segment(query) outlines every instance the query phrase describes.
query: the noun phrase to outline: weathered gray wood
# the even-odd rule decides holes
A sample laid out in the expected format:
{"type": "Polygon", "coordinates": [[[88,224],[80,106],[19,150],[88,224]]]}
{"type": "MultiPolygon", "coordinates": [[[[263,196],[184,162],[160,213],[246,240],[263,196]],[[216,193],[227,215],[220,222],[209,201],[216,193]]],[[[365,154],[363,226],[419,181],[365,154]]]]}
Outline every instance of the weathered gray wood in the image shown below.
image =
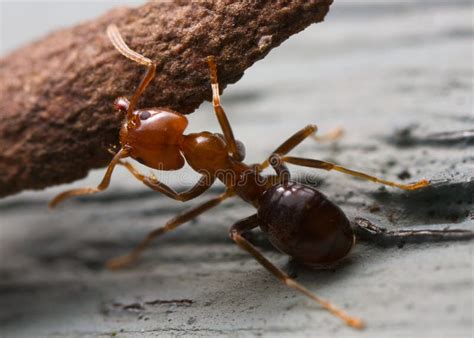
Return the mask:
{"type": "MultiPolygon", "coordinates": [[[[117,170],[111,190],[98,196],[71,201],[50,213],[45,204],[61,187],[38,193],[26,193],[0,201],[0,336],[86,335],[95,336],[116,333],[120,336],[158,335],[215,336],[268,336],[455,337],[471,337],[473,333],[473,263],[472,242],[450,242],[406,245],[401,248],[382,248],[361,242],[346,260],[333,269],[314,271],[297,267],[298,280],[315,292],[368,321],[366,332],[354,332],[304,298],[281,285],[228,239],[227,230],[233,222],[252,213],[252,208],[237,200],[233,200],[159,240],[134,269],[113,273],[103,270],[102,264],[106,259],[128,251],[150,230],[187,207],[147,191],[122,170],[117,170]],[[155,300],[181,300],[193,303],[148,304],[155,300]]],[[[427,140],[425,136],[431,133],[474,128],[471,2],[444,2],[350,3],[341,1],[335,3],[325,23],[306,30],[250,69],[239,83],[227,88],[222,101],[238,136],[247,146],[248,162],[259,161],[286,137],[307,123],[317,123],[323,132],[341,125],[347,134],[336,146],[306,141],[293,154],[330,160],[391,179],[410,175],[410,182],[423,177],[439,181],[437,185],[420,192],[407,193],[346,177],[340,174],[293,169],[297,172],[316,175],[321,190],[342,207],[350,217],[365,217],[387,228],[424,226],[473,229],[474,163],[472,138],[459,141],[427,140]],[[399,131],[411,130],[413,143],[402,145],[408,139],[399,131]]],[[[207,104],[190,117],[190,131],[205,129],[218,130],[211,107],[207,104]]],[[[188,186],[198,177],[186,170],[179,174],[163,174],[175,186],[188,186]]],[[[281,266],[287,266],[288,258],[264,246],[265,253],[281,266]]],[[[104,172],[98,171],[73,186],[95,185],[104,172]]],[[[208,197],[222,189],[217,186],[208,197]]]]}

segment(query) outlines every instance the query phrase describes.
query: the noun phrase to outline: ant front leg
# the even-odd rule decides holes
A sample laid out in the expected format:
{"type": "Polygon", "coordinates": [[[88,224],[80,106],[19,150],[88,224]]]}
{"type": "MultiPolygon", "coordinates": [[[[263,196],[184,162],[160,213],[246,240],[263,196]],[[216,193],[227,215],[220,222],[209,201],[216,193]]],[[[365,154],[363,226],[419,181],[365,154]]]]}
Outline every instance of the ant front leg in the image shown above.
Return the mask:
{"type": "Polygon", "coordinates": [[[429,185],[431,183],[425,179],[419,181],[412,184],[402,184],[378,178],[374,176],[350,169],[328,162],[319,160],[295,157],[285,156],[280,159],[284,162],[300,166],[326,170],[329,171],[333,170],[349,175],[378,183],[385,185],[399,188],[405,190],[415,190],[423,188],[429,185]]]}
{"type": "Polygon", "coordinates": [[[214,110],[216,114],[217,118],[223,132],[227,145],[230,156],[234,159],[238,161],[242,161],[244,156],[239,152],[233,132],[224,110],[221,105],[220,101],[219,88],[217,73],[217,68],[214,56],[208,56],[207,59],[209,67],[211,80],[211,85],[213,96],[213,102],[214,110]]]}
{"type": "Polygon", "coordinates": [[[122,148],[113,158],[109,164],[106,172],[100,184],[95,188],[82,188],[65,191],[59,194],[52,199],[49,204],[49,208],[54,208],[58,204],[64,200],[73,196],[77,196],[84,195],[94,194],[107,189],[110,183],[111,176],[115,167],[119,163],[122,158],[128,157],[128,152],[126,149],[122,148]]]}
{"type": "Polygon", "coordinates": [[[136,261],[144,250],[158,237],[193,219],[212,208],[216,206],[229,197],[234,195],[233,191],[227,190],[226,192],[199,205],[190,209],[168,221],[165,226],[156,229],[149,233],[148,235],[130,254],[112,259],[107,262],[107,267],[112,270],[121,268],[129,265],[136,261]]]}
{"type": "Polygon", "coordinates": [[[234,224],[229,231],[230,238],[242,249],[246,251],[250,254],[264,267],[275,276],[284,284],[289,287],[297,290],[321,305],[325,309],[344,321],[348,325],[361,330],[364,326],[362,321],[356,318],[351,317],[341,310],[337,308],[329,302],[320,298],[302,285],[287,275],[287,274],[272,263],[256,248],[247,240],[242,235],[242,234],[255,228],[258,226],[258,217],[256,213],[254,215],[244,219],[234,224]]]}
{"type": "Polygon", "coordinates": [[[120,161],[119,164],[122,165],[130,171],[134,177],[152,189],[161,193],[172,199],[184,202],[188,201],[197,197],[206,191],[212,186],[215,181],[215,177],[208,175],[203,175],[195,185],[190,189],[184,192],[180,193],[176,192],[174,189],[159,181],[153,176],[146,176],[140,173],[133,165],[126,161],[120,161]]]}

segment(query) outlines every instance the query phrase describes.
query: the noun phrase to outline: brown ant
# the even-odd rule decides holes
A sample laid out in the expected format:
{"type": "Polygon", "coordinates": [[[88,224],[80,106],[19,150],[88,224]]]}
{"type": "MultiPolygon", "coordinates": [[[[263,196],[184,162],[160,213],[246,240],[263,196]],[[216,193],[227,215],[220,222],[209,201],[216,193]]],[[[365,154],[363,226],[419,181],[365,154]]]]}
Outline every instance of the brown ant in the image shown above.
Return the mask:
{"type": "Polygon", "coordinates": [[[211,133],[207,131],[183,135],[188,123],[187,118],[179,112],[163,108],[136,109],[137,102],[155,74],[156,66],[154,62],[130,49],[123,40],[116,26],[112,25],[107,28],[107,35],[117,50],[126,57],[147,67],[147,72],[130,101],[122,97],[115,100],[115,108],[124,113],[126,118],[120,130],[121,148],[110,162],[102,182],[95,188],[74,189],[61,193],[50,202],[51,208],[70,196],[93,194],[105,190],[109,185],[112,172],[117,164],[123,165],[139,180],[152,189],[158,191],[175,200],[188,201],[204,193],[218,178],[227,187],[224,193],[192,208],[167,222],[165,226],[153,230],[130,254],[110,260],[107,265],[111,269],[121,268],[135,261],[146,247],[157,237],[172,230],[214,207],[229,197],[237,195],[257,209],[256,213],[232,225],[229,232],[230,238],[242,249],[248,252],[262,265],[286,285],[301,292],[353,327],[362,328],[363,322],[346,314],[327,301],[320,298],[290,277],[266,258],[242,234],[260,226],[274,246],[303,264],[312,265],[331,263],[340,260],[348,254],[355,242],[355,237],[349,221],[341,209],[315,188],[290,181],[290,174],[285,163],[325,170],[334,170],[357,177],[406,190],[415,190],[429,185],[427,179],[408,185],[391,182],[324,161],[287,156],[289,152],[305,139],[316,134],[316,125],[308,125],[283,142],[262,164],[248,165],[243,162],[245,155],[244,146],[234,138],[232,129],[220,102],[216,63],[213,56],[206,58],[209,65],[214,109],[223,134],[211,133]],[[149,167],[160,170],[177,170],[183,167],[186,161],[193,169],[202,175],[196,185],[180,194],[154,177],[144,176],[123,158],[132,158],[149,167]],[[277,175],[262,176],[261,171],[271,165],[277,175]]]}

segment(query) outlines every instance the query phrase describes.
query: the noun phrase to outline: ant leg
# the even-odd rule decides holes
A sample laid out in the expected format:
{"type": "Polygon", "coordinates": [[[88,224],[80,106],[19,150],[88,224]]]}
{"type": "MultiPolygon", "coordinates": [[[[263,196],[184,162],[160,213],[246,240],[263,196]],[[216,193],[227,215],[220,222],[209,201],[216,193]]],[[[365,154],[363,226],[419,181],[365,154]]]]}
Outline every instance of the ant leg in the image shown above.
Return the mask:
{"type": "Polygon", "coordinates": [[[221,105],[220,101],[219,88],[217,73],[217,68],[214,56],[208,56],[207,60],[210,72],[212,93],[213,93],[213,102],[214,110],[216,114],[218,121],[222,130],[227,144],[228,150],[232,158],[238,161],[243,161],[243,156],[239,152],[233,132],[224,110],[221,105]]]}
{"type": "Polygon", "coordinates": [[[195,218],[206,211],[216,206],[229,197],[234,195],[233,191],[229,190],[220,195],[194,207],[168,221],[165,226],[156,229],[150,232],[147,236],[132,252],[127,255],[112,259],[107,262],[107,267],[113,270],[121,268],[129,265],[136,261],[140,255],[156,238],[195,218]]]}
{"type": "Polygon", "coordinates": [[[49,208],[54,208],[58,204],[64,200],[73,196],[85,195],[94,194],[98,192],[102,191],[108,188],[113,170],[122,158],[128,157],[128,151],[122,147],[119,152],[115,155],[109,164],[106,172],[102,180],[99,185],[95,188],[82,188],[65,191],[55,196],[49,203],[49,208]]]}
{"type": "Polygon", "coordinates": [[[275,171],[277,175],[278,181],[281,184],[287,184],[290,179],[290,172],[287,167],[282,160],[280,155],[276,153],[270,157],[269,162],[275,171]]]}
{"type": "Polygon", "coordinates": [[[244,219],[236,223],[230,228],[229,235],[232,240],[242,249],[246,251],[254,257],[258,262],[287,286],[297,290],[321,305],[322,307],[341,319],[346,322],[346,324],[358,329],[362,329],[364,325],[362,321],[356,318],[351,317],[341,310],[337,308],[329,302],[318,297],[309,290],[287,275],[287,274],[272,263],[256,248],[242,236],[243,233],[252,229],[258,226],[258,217],[256,213],[254,215],[244,219]]]}
{"type": "MultiPolygon", "coordinates": [[[[315,135],[319,128],[313,124],[311,124],[306,126],[297,132],[284,142],[276,149],[271,153],[274,154],[285,155],[295,148],[298,145],[307,138],[310,137],[318,141],[323,142],[336,140],[342,136],[344,132],[342,128],[337,128],[328,132],[320,136],[315,135]]],[[[270,165],[271,154],[265,161],[258,165],[258,169],[261,171],[266,168],[270,165]]]]}
{"type": "Polygon", "coordinates": [[[338,127],[333,129],[332,129],[327,132],[324,134],[320,135],[312,134],[311,137],[315,140],[319,142],[331,142],[335,141],[339,139],[343,136],[344,132],[344,128],[338,127]]]}
{"type": "Polygon", "coordinates": [[[177,193],[174,189],[159,181],[155,177],[151,176],[152,177],[146,176],[141,173],[130,163],[126,161],[120,161],[118,164],[122,165],[130,171],[134,177],[152,189],[161,193],[172,199],[184,202],[192,199],[197,197],[209,189],[215,181],[215,177],[208,175],[203,175],[199,180],[193,187],[186,191],[181,193],[177,193]]]}
{"type": "Polygon", "coordinates": [[[395,246],[402,246],[406,243],[418,243],[462,240],[470,240],[474,239],[474,231],[463,229],[452,229],[448,227],[441,229],[407,229],[389,230],[376,225],[370,221],[364,218],[356,217],[354,221],[355,233],[360,240],[371,242],[384,247],[395,246]]]}
{"type": "Polygon", "coordinates": [[[310,136],[313,135],[317,132],[318,128],[315,124],[310,124],[298,131],[289,138],[273,151],[269,157],[257,167],[261,171],[268,167],[270,164],[270,160],[273,154],[285,155],[293,149],[303,141],[310,136]]]}
{"type": "Polygon", "coordinates": [[[412,184],[402,184],[382,179],[360,172],[356,171],[328,162],[319,160],[286,156],[285,156],[280,159],[284,162],[306,167],[321,169],[330,171],[331,170],[339,171],[339,172],[371,181],[385,185],[396,187],[405,190],[416,190],[427,186],[431,183],[425,179],[419,181],[412,184]]]}
{"type": "Polygon", "coordinates": [[[147,66],[147,71],[145,75],[137,89],[131,99],[129,105],[127,109],[127,119],[130,120],[133,116],[132,114],[141,95],[154,77],[156,72],[156,64],[148,58],[132,50],[128,46],[124,41],[116,25],[112,24],[107,27],[107,34],[110,40],[114,46],[121,54],[129,59],[134,61],[142,65],[147,66]]]}

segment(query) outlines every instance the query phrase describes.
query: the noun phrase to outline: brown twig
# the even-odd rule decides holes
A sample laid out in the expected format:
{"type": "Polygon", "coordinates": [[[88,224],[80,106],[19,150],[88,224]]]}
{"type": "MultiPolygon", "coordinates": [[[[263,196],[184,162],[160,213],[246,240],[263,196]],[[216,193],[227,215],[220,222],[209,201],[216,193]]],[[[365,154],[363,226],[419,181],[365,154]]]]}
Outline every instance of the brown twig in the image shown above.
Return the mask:
{"type": "Polygon", "coordinates": [[[158,74],[140,103],[141,106],[155,106],[168,107],[184,113],[190,113],[211,96],[208,73],[205,59],[206,55],[215,55],[219,66],[221,88],[240,79],[246,69],[291,35],[300,31],[312,23],[322,21],[328,11],[332,0],[258,1],[237,1],[224,0],[199,2],[183,1],[149,3],[137,8],[121,8],[114,10],[95,20],[67,29],[56,32],[41,40],[18,50],[0,60],[0,197],[15,193],[25,189],[38,189],[57,184],[69,182],[84,177],[89,169],[104,166],[111,158],[106,148],[118,141],[118,132],[123,116],[113,111],[112,102],[117,96],[130,95],[144,73],[140,67],[121,56],[112,46],[105,36],[106,25],[116,22],[128,44],[134,49],[157,62],[158,74]]]}

